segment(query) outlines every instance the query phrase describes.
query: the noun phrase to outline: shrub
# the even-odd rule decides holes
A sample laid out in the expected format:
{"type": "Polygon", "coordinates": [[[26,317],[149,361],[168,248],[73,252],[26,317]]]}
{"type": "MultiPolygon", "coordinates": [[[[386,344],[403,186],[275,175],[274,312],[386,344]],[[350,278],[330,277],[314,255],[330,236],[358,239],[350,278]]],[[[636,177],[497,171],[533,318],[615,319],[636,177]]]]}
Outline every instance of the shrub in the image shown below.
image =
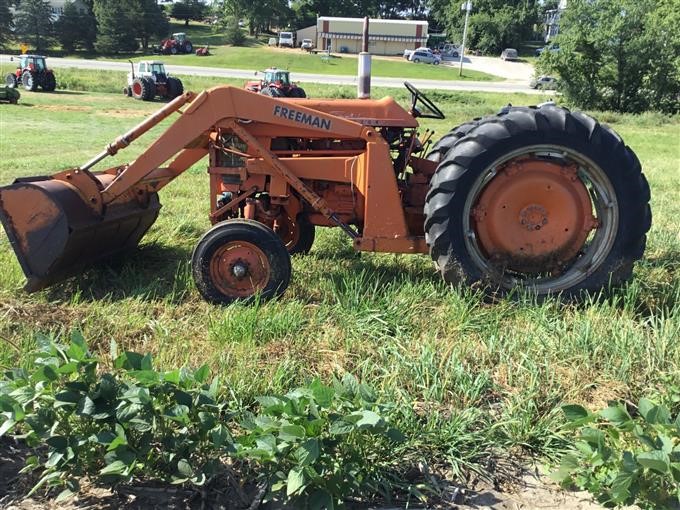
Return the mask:
{"type": "Polygon", "coordinates": [[[227,456],[254,468],[252,475],[268,485],[268,498],[294,503],[296,508],[331,508],[342,504],[343,497],[379,494],[389,497],[393,482],[392,471],[393,445],[403,437],[388,421],[393,407],[379,404],[374,392],[350,375],[328,387],[317,380],[282,397],[259,397],[259,413],[244,409],[232,409],[216,377],[210,381],[208,367],[165,371],[154,369],[152,357],[132,352],[117,353],[117,346],[112,342],[111,359],[107,364],[92,354],[80,334],[72,334],[68,345],[41,336],[29,369],[17,368],[7,371],[0,380],[0,437],[10,432],[32,447],[41,447],[28,460],[23,472],[40,470],[40,478],[31,493],[44,486],[61,488],[60,500],[78,491],[78,478],[85,475],[111,486],[134,478],[163,480],[169,483],[202,485],[216,473],[227,456]]]}
{"type": "Polygon", "coordinates": [[[563,457],[559,470],[551,476],[565,486],[575,486],[589,491],[595,495],[598,501],[609,506],[636,504],[644,509],[671,509],[680,504],[680,414],[673,420],[667,407],[642,398],[638,406],[638,415],[632,417],[623,405],[615,403],[598,413],[590,413],[581,406],[573,405],[565,406],[563,410],[569,422],[569,427],[577,430],[578,434],[573,451],[563,457]]]}

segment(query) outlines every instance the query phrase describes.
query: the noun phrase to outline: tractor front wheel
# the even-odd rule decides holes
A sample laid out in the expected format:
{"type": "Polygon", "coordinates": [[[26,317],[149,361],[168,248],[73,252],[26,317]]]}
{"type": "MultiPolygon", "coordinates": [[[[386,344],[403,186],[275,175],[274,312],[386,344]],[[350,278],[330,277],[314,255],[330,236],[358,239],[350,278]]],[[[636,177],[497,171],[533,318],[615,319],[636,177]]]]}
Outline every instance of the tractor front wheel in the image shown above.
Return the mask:
{"type": "Polygon", "coordinates": [[[137,78],[133,80],[133,81],[129,89],[131,96],[135,99],[139,100],[143,100],[145,95],[145,86],[144,82],[141,78],[137,78]]]}
{"type": "Polygon", "coordinates": [[[537,108],[514,108],[495,116],[484,118],[449,150],[432,178],[424,209],[426,238],[432,258],[447,283],[464,283],[502,294],[522,288],[538,296],[559,295],[566,299],[579,298],[584,294],[622,283],[630,278],[634,262],[642,256],[651,222],[649,187],[636,156],[616,133],[587,115],[551,105],[543,105],[537,108]]]}
{"type": "Polygon", "coordinates": [[[25,90],[30,91],[35,91],[37,87],[37,77],[35,73],[30,71],[25,71],[22,75],[22,84],[25,90]]]}
{"type": "Polygon", "coordinates": [[[198,290],[204,299],[215,304],[228,304],[238,301],[251,301],[258,298],[263,301],[279,296],[285,291],[289,283],[292,270],[290,256],[284,244],[274,231],[257,221],[244,219],[235,219],[222,222],[216,225],[201,238],[192,255],[192,272],[198,290]]]}
{"type": "Polygon", "coordinates": [[[12,88],[16,88],[18,84],[17,80],[16,75],[12,73],[8,73],[5,78],[5,82],[7,87],[12,88]]]}
{"type": "Polygon", "coordinates": [[[260,94],[276,98],[284,97],[284,96],[280,89],[270,86],[265,86],[260,90],[260,94]]]}
{"type": "Polygon", "coordinates": [[[50,73],[49,73],[44,76],[44,80],[42,84],[42,87],[44,91],[49,92],[53,92],[56,88],[56,80],[54,74],[50,73]]]}

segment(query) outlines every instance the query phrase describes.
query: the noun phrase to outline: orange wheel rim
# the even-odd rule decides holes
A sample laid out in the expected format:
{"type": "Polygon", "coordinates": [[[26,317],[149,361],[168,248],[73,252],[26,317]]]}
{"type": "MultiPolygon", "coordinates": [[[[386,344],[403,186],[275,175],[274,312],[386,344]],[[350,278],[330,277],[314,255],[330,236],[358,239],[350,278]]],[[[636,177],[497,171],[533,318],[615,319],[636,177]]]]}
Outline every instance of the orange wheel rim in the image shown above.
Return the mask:
{"type": "Polygon", "coordinates": [[[243,241],[232,241],[219,248],[214,254],[210,262],[210,275],[213,283],[223,295],[239,298],[249,297],[264,289],[270,279],[271,267],[268,259],[263,251],[254,244],[243,241]]]}
{"type": "Polygon", "coordinates": [[[273,229],[281,239],[288,251],[297,244],[300,238],[300,228],[298,223],[294,221],[288,216],[284,214],[278,217],[275,221],[273,229]]]}
{"type": "Polygon", "coordinates": [[[585,243],[591,230],[598,225],[593,215],[593,206],[588,190],[579,176],[577,165],[567,165],[535,158],[517,158],[497,169],[497,173],[481,192],[471,212],[472,219],[480,247],[490,259],[511,270],[528,273],[555,271],[578,255],[585,243]]]}

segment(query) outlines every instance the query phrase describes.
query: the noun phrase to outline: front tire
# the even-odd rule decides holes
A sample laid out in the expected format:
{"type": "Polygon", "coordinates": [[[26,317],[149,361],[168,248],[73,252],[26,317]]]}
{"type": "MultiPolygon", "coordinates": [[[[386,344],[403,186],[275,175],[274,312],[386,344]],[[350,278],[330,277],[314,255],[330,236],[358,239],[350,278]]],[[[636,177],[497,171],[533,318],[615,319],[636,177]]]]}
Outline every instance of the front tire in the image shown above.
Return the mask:
{"type": "Polygon", "coordinates": [[[198,290],[204,299],[212,303],[226,305],[238,301],[248,302],[258,298],[263,301],[279,296],[284,292],[289,284],[292,270],[290,256],[284,244],[274,231],[259,222],[245,219],[235,219],[222,222],[216,225],[201,238],[192,255],[192,272],[198,290]]]}
{"type": "Polygon", "coordinates": [[[37,87],[37,77],[35,73],[30,71],[24,71],[22,78],[22,84],[25,90],[30,91],[35,91],[37,87]]]}
{"type": "Polygon", "coordinates": [[[567,299],[580,297],[587,292],[596,292],[610,284],[617,285],[630,279],[634,262],[642,256],[651,222],[649,187],[636,156],[617,134],[585,114],[550,105],[535,108],[518,108],[484,119],[449,150],[432,179],[424,208],[426,238],[432,258],[446,282],[467,284],[503,294],[522,288],[541,296],[558,294],[567,299]]]}

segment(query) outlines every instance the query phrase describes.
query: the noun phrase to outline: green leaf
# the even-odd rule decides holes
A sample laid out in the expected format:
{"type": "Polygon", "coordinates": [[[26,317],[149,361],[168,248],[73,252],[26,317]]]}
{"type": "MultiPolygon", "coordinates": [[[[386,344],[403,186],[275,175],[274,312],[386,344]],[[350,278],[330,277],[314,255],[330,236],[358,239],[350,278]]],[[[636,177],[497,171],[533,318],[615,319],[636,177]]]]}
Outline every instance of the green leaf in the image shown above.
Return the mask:
{"type": "Polygon", "coordinates": [[[611,487],[611,493],[613,502],[621,504],[625,502],[629,498],[630,494],[629,488],[636,477],[634,473],[623,472],[619,472],[615,479],[613,481],[611,487]]]}
{"type": "Polygon", "coordinates": [[[580,420],[589,416],[589,411],[582,406],[578,405],[564,405],[561,409],[565,416],[568,421],[575,421],[580,420]]]}
{"type": "Polygon", "coordinates": [[[335,507],[332,495],[324,490],[315,490],[309,497],[309,510],[335,510],[335,507]]]}
{"type": "Polygon", "coordinates": [[[294,468],[289,471],[287,479],[287,496],[289,497],[294,495],[303,489],[305,485],[305,476],[303,468],[294,468]]]}
{"type": "Polygon", "coordinates": [[[353,423],[351,423],[341,420],[337,420],[331,424],[329,431],[330,435],[341,435],[348,434],[355,430],[357,426],[353,423]]]}
{"type": "Polygon", "coordinates": [[[670,461],[668,455],[658,450],[656,451],[647,452],[636,455],[636,459],[639,464],[646,468],[662,474],[668,473],[670,469],[670,461]]]}
{"type": "Polygon", "coordinates": [[[305,436],[305,431],[304,427],[297,425],[285,425],[280,428],[279,434],[279,438],[284,441],[292,441],[306,437],[305,436]]]}
{"type": "Polygon", "coordinates": [[[209,369],[208,365],[204,364],[195,371],[193,375],[195,380],[199,383],[201,384],[207,381],[210,372],[209,369]]]}
{"type": "Polygon", "coordinates": [[[73,391],[63,391],[56,394],[54,407],[71,406],[75,406],[81,399],[83,395],[80,393],[73,391]]]}
{"type": "Polygon", "coordinates": [[[94,402],[87,396],[79,401],[76,411],[76,415],[88,416],[92,416],[96,411],[96,406],[94,402]]]}
{"type": "Polygon", "coordinates": [[[352,374],[348,373],[342,377],[343,396],[350,398],[354,398],[358,394],[359,388],[359,384],[356,378],[352,374]]]}
{"type": "Polygon", "coordinates": [[[383,419],[376,413],[372,411],[362,411],[362,416],[360,420],[356,422],[357,427],[362,429],[375,427],[384,423],[383,419]]]}
{"type": "Polygon", "coordinates": [[[605,419],[617,425],[621,425],[632,420],[629,414],[623,406],[619,404],[603,409],[599,414],[605,419]]]}
{"type": "Polygon", "coordinates": [[[130,371],[130,375],[136,379],[140,383],[146,385],[153,385],[159,382],[160,374],[152,370],[133,370],[135,371],[130,371]]]}
{"type": "Polygon", "coordinates": [[[101,475],[115,475],[122,476],[127,472],[128,466],[120,460],[117,460],[101,469],[100,472],[101,475]]]}
{"type": "Polygon", "coordinates": [[[152,370],[152,358],[151,354],[145,354],[141,360],[140,365],[140,369],[143,371],[148,371],[152,370]]]}
{"type": "Polygon", "coordinates": [[[60,503],[65,501],[72,497],[75,493],[70,489],[66,488],[59,493],[55,499],[55,503],[60,503]]]}
{"type": "Polygon", "coordinates": [[[16,421],[12,419],[6,419],[0,426],[0,437],[4,436],[7,432],[13,428],[16,423],[16,421]]]}
{"type": "Polygon", "coordinates": [[[172,384],[178,385],[180,381],[180,372],[179,370],[175,370],[173,371],[165,372],[163,376],[164,381],[168,382],[172,384]]]}
{"type": "Polygon", "coordinates": [[[377,397],[375,391],[369,386],[365,384],[359,384],[359,394],[364,401],[368,403],[376,403],[377,397]]]}
{"type": "Polygon", "coordinates": [[[65,451],[68,446],[68,441],[66,437],[62,436],[53,436],[48,438],[45,442],[53,449],[61,452],[65,451]]]}
{"type": "Polygon", "coordinates": [[[399,429],[391,427],[386,431],[385,435],[392,441],[397,443],[401,443],[405,442],[407,438],[406,437],[399,429]]]}
{"type": "Polygon", "coordinates": [[[312,381],[310,387],[314,400],[319,406],[326,407],[330,406],[335,395],[335,390],[331,387],[322,384],[320,380],[317,378],[312,381]]]}
{"type": "Polygon", "coordinates": [[[232,444],[233,440],[226,426],[220,424],[212,430],[210,434],[212,442],[215,447],[219,448],[227,444],[232,444]]]}
{"type": "Polygon", "coordinates": [[[320,451],[318,438],[310,438],[303,442],[300,447],[295,450],[294,456],[300,466],[307,466],[314,463],[318,459],[320,451]]]}
{"type": "Polygon", "coordinates": [[[181,475],[187,478],[190,478],[194,476],[194,471],[189,462],[185,459],[180,459],[177,465],[178,471],[181,475]]]}

